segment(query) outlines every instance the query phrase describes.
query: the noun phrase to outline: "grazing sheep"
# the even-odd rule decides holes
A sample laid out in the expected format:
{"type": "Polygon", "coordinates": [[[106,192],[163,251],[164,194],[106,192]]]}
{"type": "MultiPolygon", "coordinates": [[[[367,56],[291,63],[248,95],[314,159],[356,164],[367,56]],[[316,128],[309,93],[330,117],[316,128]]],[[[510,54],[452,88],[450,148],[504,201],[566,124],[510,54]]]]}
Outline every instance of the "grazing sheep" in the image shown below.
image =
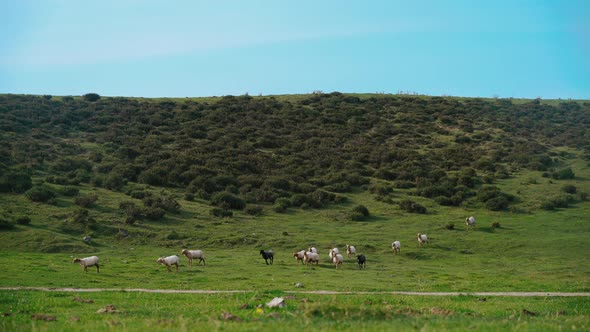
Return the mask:
{"type": "Polygon", "coordinates": [[[354,255],[356,255],[356,248],[353,246],[347,244],[346,246],[347,248],[347,254],[348,258],[349,258],[354,255]]]}
{"type": "Polygon", "coordinates": [[[304,260],[306,264],[311,264],[315,263],[317,266],[319,263],[319,261],[320,257],[318,253],[310,252],[306,252],[304,255],[304,260]]]}
{"type": "Polygon", "coordinates": [[[90,267],[95,266],[97,270],[97,273],[99,273],[99,258],[96,256],[90,256],[92,257],[80,258],[74,258],[73,263],[78,263],[83,267],[85,272],[88,272],[87,268],[90,267]]]}
{"type": "Polygon", "coordinates": [[[331,251],[332,261],[334,265],[337,270],[339,265],[341,266],[343,261],[343,257],[341,254],[334,252],[334,250],[331,251]]]}
{"type": "Polygon", "coordinates": [[[332,259],[334,254],[339,254],[339,249],[337,248],[332,248],[331,250],[330,248],[329,255],[330,259],[332,259]]]}
{"type": "Polygon", "coordinates": [[[305,250],[301,250],[301,251],[292,253],[294,258],[295,257],[297,261],[302,263],[302,264],[306,263],[304,261],[304,257],[306,252],[305,250]]]}
{"type": "Polygon", "coordinates": [[[269,259],[270,261],[270,265],[274,264],[273,263],[274,258],[274,254],[272,250],[264,251],[265,250],[260,250],[260,254],[261,254],[266,263],[266,265],[269,265],[269,259]]]}
{"type": "Polygon", "coordinates": [[[313,247],[309,247],[307,251],[308,252],[317,253],[317,248],[313,247]]]}
{"type": "Polygon", "coordinates": [[[365,255],[361,254],[362,255],[358,255],[357,258],[358,264],[360,269],[365,268],[366,268],[366,259],[365,255]]]}
{"type": "Polygon", "coordinates": [[[90,244],[92,240],[91,236],[85,236],[83,239],[84,242],[88,244],[90,244]]]}
{"type": "Polygon", "coordinates": [[[424,234],[418,233],[417,237],[419,245],[420,246],[428,242],[428,238],[426,234],[424,234]]]}
{"type": "Polygon", "coordinates": [[[466,218],[465,223],[466,223],[466,227],[467,229],[471,228],[475,228],[475,218],[473,216],[469,216],[471,217],[466,218]]]}
{"type": "Polygon", "coordinates": [[[189,261],[189,265],[192,266],[193,259],[199,258],[198,266],[199,265],[203,262],[203,265],[206,265],[204,252],[201,250],[192,250],[182,249],[181,254],[186,256],[187,257],[189,261]]]}
{"type": "Polygon", "coordinates": [[[401,249],[401,245],[400,241],[394,241],[392,244],[392,248],[394,252],[394,254],[400,254],[401,249]]]}
{"type": "Polygon", "coordinates": [[[176,266],[176,270],[178,273],[179,265],[179,257],[175,255],[171,255],[173,256],[164,257],[160,257],[155,261],[159,263],[165,265],[168,271],[171,272],[171,266],[174,265],[176,266]]]}

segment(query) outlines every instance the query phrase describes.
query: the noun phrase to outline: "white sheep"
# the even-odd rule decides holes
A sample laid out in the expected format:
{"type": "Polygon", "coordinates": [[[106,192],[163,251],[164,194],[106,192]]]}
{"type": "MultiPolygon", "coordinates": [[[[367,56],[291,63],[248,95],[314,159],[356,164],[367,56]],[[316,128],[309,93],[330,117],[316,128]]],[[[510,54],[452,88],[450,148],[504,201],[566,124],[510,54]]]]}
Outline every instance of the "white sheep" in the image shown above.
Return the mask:
{"type": "Polygon", "coordinates": [[[337,253],[333,250],[331,251],[332,261],[336,268],[337,270],[339,265],[341,266],[343,261],[343,257],[341,254],[337,253]]]}
{"type": "Polygon", "coordinates": [[[160,257],[155,261],[161,264],[166,265],[167,270],[170,272],[171,272],[171,266],[174,265],[176,266],[176,270],[178,273],[179,264],[179,260],[178,256],[174,255],[166,257],[160,257]]]}
{"type": "Polygon", "coordinates": [[[420,246],[428,242],[428,238],[426,234],[424,234],[418,233],[417,237],[419,245],[420,246]]]}
{"type": "Polygon", "coordinates": [[[293,253],[293,257],[295,257],[297,261],[302,263],[302,264],[306,263],[304,261],[306,251],[304,250],[300,250],[302,251],[295,252],[293,253]]]}
{"type": "Polygon", "coordinates": [[[394,252],[394,254],[400,254],[401,249],[401,245],[400,241],[397,241],[397,240],[392,243],[392,248],[394,252]]]}
{"type": "Polygon", "coordinates": [[[202,261],[204,266],[205,264],[206,266],[204,252],[201,250],[192,250],[182,249],[181,254],[186,256],[187,257],[189,261],[189,265],[192,266],[192,260],[198,258],[199,260],[198,265],[200,265],[202,261]]]}
{"type": "Polygon", "coordinates": [[[315,263],[317,266],[319,263],[319,261],[320,257],[318,253],[309,252],[305,252],[304,256],[304,260],[306,264],[311,264],[315,263]]]}
{"type": "Polygon", "coordinates": [[[309,247],[307,251],[309,252],[316,253],[317,253],[317,248],[313,247],[309,247]]]}
{"type": "Polygon", "coordinates": [[[354,255],[356,254],[356,248],[354,246],[346,244],[348,245],[346,245],[347,249],[347,254],[348,258],[349,258],[354,255]]]}
{"type": "Polygon", "coordinates": [[[339,254],[339,249],[337,248],[332,248],[331,250],[330,248],[329,254],[330,260],[332,259],[334,254],[339,254]]]}
{"type": "Polygon", "coordinates": [[[469,216],[471,217],[466,218],[465,223],[466,223],[466,227],[467,229],[476,227],[475,226],[475,218],[473,216],[469,216]]]}
{"type": "Polygon", "coordinates": [[[99,258],[96,256],[90,256],[92,257],[80,258],[74,258],[73,263],[78,263],[83,267],[85,272],[88,272],[87,268],[90,267],[95,266],[97,270],[97,273],[99,273],[99,258]]]}

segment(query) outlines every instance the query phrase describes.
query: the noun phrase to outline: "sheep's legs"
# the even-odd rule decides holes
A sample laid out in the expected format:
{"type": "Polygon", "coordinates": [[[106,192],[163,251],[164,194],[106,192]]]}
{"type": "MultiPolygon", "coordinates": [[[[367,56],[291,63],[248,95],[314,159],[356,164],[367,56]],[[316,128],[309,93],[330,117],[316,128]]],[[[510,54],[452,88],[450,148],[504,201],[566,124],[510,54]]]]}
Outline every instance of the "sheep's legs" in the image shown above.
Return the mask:
{"type": "Polygon", "coordinates": [[[96,264],[97,273],[99,273],[99,266],[100,265],[96,264]]]}

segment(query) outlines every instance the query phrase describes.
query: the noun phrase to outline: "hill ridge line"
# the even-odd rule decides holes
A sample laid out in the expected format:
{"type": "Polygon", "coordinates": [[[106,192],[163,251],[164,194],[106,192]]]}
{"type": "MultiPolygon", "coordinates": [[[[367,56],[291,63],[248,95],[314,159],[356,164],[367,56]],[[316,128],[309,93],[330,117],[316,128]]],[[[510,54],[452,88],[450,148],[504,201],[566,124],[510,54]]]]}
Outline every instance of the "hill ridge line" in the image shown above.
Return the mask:
{"type": "MultiPolygon", "coordinates": [[[[407,291],[333,291],[325,290],[303,291],[290,291],[283,291],[289,294],[306,294],[329,295],[369,295],[374,294],[389,295],[438,296],[495,296],[518,297],[590,297],[590,292],[429,292],[407,291]]],[[[41,287],[0,287],[0,291],[8,290],[19,291],[28,291],[65,292],[130,292],[182,294],[218,294],[243,293],[256,292],[253,290],[190,290],[168,289],[123,288],[77,288],[41,287]]]]}

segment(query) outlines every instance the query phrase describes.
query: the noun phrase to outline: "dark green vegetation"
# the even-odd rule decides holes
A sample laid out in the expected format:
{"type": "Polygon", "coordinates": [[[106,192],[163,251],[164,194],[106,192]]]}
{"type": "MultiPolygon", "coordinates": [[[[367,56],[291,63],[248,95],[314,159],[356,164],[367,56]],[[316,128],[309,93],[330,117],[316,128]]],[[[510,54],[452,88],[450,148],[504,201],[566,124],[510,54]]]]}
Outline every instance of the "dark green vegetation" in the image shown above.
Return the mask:
{"type": "Polygon", "coordinates": [[[32,320],[30,315],[17,313],[1,321],[3,329],[25,329],[39,323],[51,330],[93,329],[84,324],[120,324],[132,330],[150,323],[163,329],[189,329],[188,322],[205,321],[205,329],[255,329],[278,326],[326,329],[384,329],[394,323],[402,329],[487,330],[510,329],[548,330],[588,328],[588,306],[580,299],[494,299],[482,304],[470,297],[443,299],[386,298],[371,295],[323,298],[310,295],[311,303],[299,302],[278,317],[256,316],[253,310],[235,309],[244,303],[253,304],[302,282],[305,290],[387,291],[396,290],[437,291],[590,291],[589,237],[590,147],[590,103],[573,101],[559,102],[494,100],[407,96],[331,94],[323,95],[152,100],[93,96],[69,97],[0,95],[0,266],[0,286],[20,286],[248,290],[248,295],[204,295],[92,294],[101,307],[111,301],[126,313],[106,321],[71,300],[71,295],[28,292],[1,292],[2,310],[25,306],[23,310],[58,315],[58,325],[32,320]],[[154,261],[157,257],[180,253],[181,248],[204,249],[208,265],[188,267],[184,256],[179,273],[169,273],[154,261]],[[337,272],[327,259],[328,248],[344,247],[352,243],[367,259],[367,269],[360,271],[352,257],[337,272]],[[319,247],[321,258],[319,266],[300,266],[289,254],[312,245],[319,247]],[[87,272],[71,262],[74,256],[100,255],[102,273],[87,272]],[[275,265],[267,267],[258,253],[261,248],[275,250],[275,265]],[[242,325],[218,319],[224,310],[243,318],[242,325]],[[163,312],[179,306],[173,317],[182,316],[180,325],[165,320],[163,312]],[[466,231],[463,220],[470,215],[477,217],[476,229],[466,231]],[[427,233],[431,242],[418,249],[416,233],[427,233]],[[402,242],[401,255],[394,257],[390,245],[395,239],[402,242]],[[453,315],[432,314],[431,308],[450,310],[453,315]],[[356,312],[367,314],[367,320],[356,320],[356,312]],[[159,298],[164,304],[144,307],[159,298]],[[71,316],[80,316],[80,322],[68,322],[71,316]],[[202,308],[202,303],[215,303],[211,309],[202,308]],[[93,238],[89,244],[82,240],[87,234],[93,238]],[[522,308],[539,315],[523,314],[522,308]]]}

